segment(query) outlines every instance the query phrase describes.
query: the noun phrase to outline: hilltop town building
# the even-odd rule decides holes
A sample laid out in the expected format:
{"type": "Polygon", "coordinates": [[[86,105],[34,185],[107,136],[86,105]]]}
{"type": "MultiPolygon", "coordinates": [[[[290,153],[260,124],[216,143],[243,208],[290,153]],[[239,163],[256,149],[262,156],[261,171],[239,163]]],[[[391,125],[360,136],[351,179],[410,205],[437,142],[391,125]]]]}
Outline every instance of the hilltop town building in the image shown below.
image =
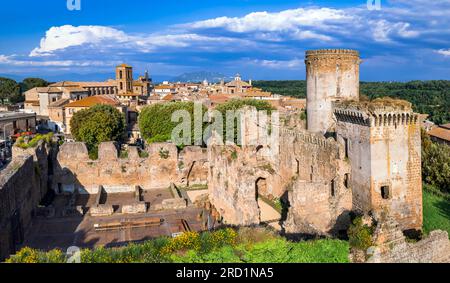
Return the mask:
{"type": "MultiPolygon", "coordinates": [[[[130,108],[134,108],[138,105],[140,100],[146,100],[149,96],[153,87],[151,79],[146,71],[144,76],[140,76],[137,80],[133,80],[133,72],[132,67],[125,64],[116,67],[116,79],[103,82],[73,82],[67,81],[55,83],[47,87],[36,87],[24,93],[25,97],[25,102],[24,106],[27,111],[36,113],[40,126],[52,131],[70,134],[70,123],[71,112],[75,110],[71,105],[80,105],[75,102],[94,96],[108,96],[114,100],[114,104],[119,103],[130,108]]],[[[80,104],[94,106],[93,102],[103,101],[105,99],[99,98],[85,100],[80,104]]]]}

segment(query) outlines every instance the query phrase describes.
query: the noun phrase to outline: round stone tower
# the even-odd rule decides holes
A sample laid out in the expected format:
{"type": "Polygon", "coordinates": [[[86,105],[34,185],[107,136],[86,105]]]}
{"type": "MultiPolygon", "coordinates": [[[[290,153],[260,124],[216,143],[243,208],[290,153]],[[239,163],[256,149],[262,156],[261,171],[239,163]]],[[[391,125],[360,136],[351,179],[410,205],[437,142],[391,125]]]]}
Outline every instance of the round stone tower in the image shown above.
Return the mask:
{"type": "Polygon", "coordinates": [[[305,61],[306,69],[307,93],[307,127],[309,131],[320,133],[325,133],[332,130],[334,124],[332,104],[334,101],[353,100],[359,100],[359,66],[361,62],[358,51],[345,49],[326,49],[322,50],[316,50],[306,51],[305,61]]]}

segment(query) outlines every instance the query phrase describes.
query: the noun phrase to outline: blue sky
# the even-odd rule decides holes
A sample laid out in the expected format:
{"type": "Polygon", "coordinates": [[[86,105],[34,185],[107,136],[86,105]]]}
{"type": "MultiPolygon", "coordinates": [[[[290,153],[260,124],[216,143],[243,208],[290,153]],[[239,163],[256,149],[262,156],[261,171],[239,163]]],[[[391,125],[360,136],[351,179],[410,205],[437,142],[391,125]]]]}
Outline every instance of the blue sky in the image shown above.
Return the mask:
{"type": "Polygon", "coordinates": [[[35,76],[70,80],[80,77],[95,80],[113,76],[113,66],[123,62],[133,65],[137,73],[141,73],[147,68],[154,77],[175,76],[185,72],[212,71],[229,75],[239,72],[246,78],[259,79],[304,79],[304,50],[320,48],[357,48],[362,54],[361,79],[371,81],[411,80],[418,79],[450,79],[450,0],[433,1],[419,0],[381,0],[381,10],[368,10],[366,0],[350,1],[234,0],[168,0],[162,1],[146,0],[125,1],[107,0],[81,0],[81,11],[71,11],[67,10],[67,0],[23,0],[19,1],[2,1],[0,12],[0,73],[18,77],[35,76]]]}

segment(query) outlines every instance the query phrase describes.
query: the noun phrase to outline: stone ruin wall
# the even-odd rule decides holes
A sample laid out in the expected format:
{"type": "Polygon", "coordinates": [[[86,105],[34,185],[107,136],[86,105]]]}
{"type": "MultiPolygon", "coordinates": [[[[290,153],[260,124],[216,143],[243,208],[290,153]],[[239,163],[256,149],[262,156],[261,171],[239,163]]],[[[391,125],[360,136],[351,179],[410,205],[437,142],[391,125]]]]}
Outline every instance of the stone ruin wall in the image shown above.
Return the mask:
{"type": "Polygon", "coordinates": [[[349,213],[351,209],[352,191],[344,185],[344,176],[350,172],[350,166],[342,157],[342,149],[334,140],[304,131],[294,131],[284,130],[281,139],[281,151],[280,156],[281,162],[280,171],[283,175],[282,179],[289,182],[282,185],[288,192],[290,206],[285,224],[285,232],[289,234],[335,234],[341,230],[346,230],[349,222],[349,213]]]}
{"type": "Polygon", "coordinates": [[[60,187],[73,191],[76,187],[80,193],[96,194],[99,186],[116,190],[127,189],[133,190],[136,185],[145,190],[160,188],[167,188],[174,184],[178,186],[183,186],[201,184],[205,186],[208,172],[206,150],[199,147],[189,146],[179,152],[175,145],[168,143],[157,143],[149,145],[146,150],[149,157],[141,158],[136,147],[128,147],[128,158],[119,158],[118,150],[113,142],[107,142],[100,144],[99,149],[98,160],[90,160],[85,144],[76,142],[77,143],[66,143],[61,146],[57,157],[54,180],[52,187],[57,193],[60,187]]]}
{"type": "Polygon", "coordinates": [[[380,214],[375,214],[376,221],[376,225],[373,237],[374,246],[367,251],[369,257],[367,262],[372,263],[450,263],[450,242],[448,233],[445,231],[437,230],[433,231],[422,239],[416,242],[407,241],[402,232],[401,226],[392,215],[384,215],[380,214]]]}
{"type": "Polygon", "coordinates": [[[258,151],[256,146],[249,146],[244,149],[240,147],[232,145],[213,145],[208,148],[208,155],[210,162],[208,181],[209,199],[211,203],[223,218],[225,223],[233,225],[251,225],[260,223],[260,213],[256,198],[256,182],[262,178],[266,180],[266,185],[265,192],[260,193],[267,195],[274,190],[272,178],[277,179],[274,169],[270,163],[257,157],[258,151]]]}
{"type": "Polygon", "coordinates": [[[327,234],[338,228],[346,229],[348,222],[348,213],[351,209],[351,191],[343,186],[343,177],[349,170],[349,165],[340,158],[340,149],[336,142],[305,131],[294,131],[282,128],[279,146],[275,148],[252,146],[239,147],[235,146],[209,146],[209,153],[210,167],[208,180],[210,201],[228,224],[241,225],[260,224],[259,208],[256,199],[256,190],[269,199],[278,198],[289,199],[290,207],[286,223],[286,233],[312,233],[327,234]],[[265,188],[261,191],[259,180],[265,179],[265,188]],[[334,181],[333,194],[331,187],[334,181]],[[279,157],[274,160],[273,156],[279,157]]]}
{"type": "Polygon", "coordinates": [[[32,218],[41,200],[47,192],[49,177],[51,178],[51,169],[49,170],[48,156],[52,154],[52,149],[41,141],[37,147],[25,150],[13,147],[13,159],[9,165],[1,171],[0,178],[0,260],[3,260],[16,251],[16,244],[19,244],[24,238],[31,224],[32,218]]]}

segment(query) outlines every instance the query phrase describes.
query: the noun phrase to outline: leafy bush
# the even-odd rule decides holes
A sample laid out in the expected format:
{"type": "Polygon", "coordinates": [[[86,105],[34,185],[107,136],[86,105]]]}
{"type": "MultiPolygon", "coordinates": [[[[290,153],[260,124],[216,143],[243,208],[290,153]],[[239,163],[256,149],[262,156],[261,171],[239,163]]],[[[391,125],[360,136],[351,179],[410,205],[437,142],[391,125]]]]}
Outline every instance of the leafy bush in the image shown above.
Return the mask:
{"type": "Polygon", "coordinates": [[[441,189],[442,192],[450,193],[450,146],[444,144],[440,144],[432,142],[428,134],[422,129],[422,175],[425,182],[441,189]]]}
{"type": "Polygon", "coordinates": [[[37,146],[39,143],[39,141],[43,140],[50,145],[53,134],[52,132],[49,133],[44,135],[40,134],[35,135],[28,143],[26,143],[23,136],[19,137],[16,141],[15,146],[19,147],[23,149],[33,148],[37,146]]]}
{"type": "Polygon", "coordinates": [[[357,216],[353,221],[348,230],[348,234],[350,246],[362,250],[366,250],[373,245],[372,234],[373,236],[373,228],[368,226],[364,224],[361,216],[357,216]]]}

